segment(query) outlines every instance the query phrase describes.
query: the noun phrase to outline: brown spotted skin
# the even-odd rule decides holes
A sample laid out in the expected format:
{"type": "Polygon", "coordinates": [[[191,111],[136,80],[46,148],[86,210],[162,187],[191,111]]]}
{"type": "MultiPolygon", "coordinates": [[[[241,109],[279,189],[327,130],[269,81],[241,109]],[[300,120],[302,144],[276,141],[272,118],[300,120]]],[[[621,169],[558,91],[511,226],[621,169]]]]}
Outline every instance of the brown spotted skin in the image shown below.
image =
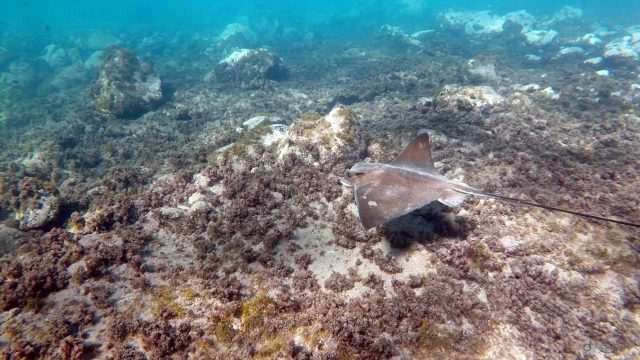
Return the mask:
{"type": "Polygon", "coordinates": [[[355,189],[355,197],[361,223],[365,229],[369,229],[411,212],[441,198],[446,197],[454,192],[448,184],[436,178],[422,176],[415,172],[387,166],[385,170],[379,170],[357,175],[350,179],[355,189]]]}

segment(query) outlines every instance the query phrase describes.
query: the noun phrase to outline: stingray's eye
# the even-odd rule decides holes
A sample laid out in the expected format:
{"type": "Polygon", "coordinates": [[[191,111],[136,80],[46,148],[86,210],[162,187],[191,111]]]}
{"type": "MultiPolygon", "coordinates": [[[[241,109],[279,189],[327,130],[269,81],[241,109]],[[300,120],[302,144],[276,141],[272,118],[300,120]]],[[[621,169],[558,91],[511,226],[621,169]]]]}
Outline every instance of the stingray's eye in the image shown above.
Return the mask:
{"type": "Polygon", "coordinates": [[[346,173],[346,177],[351,178],[358,176],[363,174],[364,173],[360,172],[347,171],[346,173]]]}

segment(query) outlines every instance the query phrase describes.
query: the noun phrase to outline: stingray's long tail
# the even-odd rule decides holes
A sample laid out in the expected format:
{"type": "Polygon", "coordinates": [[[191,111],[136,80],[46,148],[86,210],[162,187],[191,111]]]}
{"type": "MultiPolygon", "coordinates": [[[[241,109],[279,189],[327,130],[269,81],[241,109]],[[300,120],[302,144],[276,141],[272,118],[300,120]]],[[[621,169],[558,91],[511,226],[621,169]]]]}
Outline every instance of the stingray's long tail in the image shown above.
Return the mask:
{"type": "Polygon", "coordinates": [[[610,222],[635,227],[640,227],[640,223],[635,223],[589,214],[579,212],[561,208],[550,206],[515,198],[489,193],[469,187],[461,187],[453,190],[467,194],[482,196],[504,201],[536,207],[570,214],[588,218],[598,220],[610,222]]]}

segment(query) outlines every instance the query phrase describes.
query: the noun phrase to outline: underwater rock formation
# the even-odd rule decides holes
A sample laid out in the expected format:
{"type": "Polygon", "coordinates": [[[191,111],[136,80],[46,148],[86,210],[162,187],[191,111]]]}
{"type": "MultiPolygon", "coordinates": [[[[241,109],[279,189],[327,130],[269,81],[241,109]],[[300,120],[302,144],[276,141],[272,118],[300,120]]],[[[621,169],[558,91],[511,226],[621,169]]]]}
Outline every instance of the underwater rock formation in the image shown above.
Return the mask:
{"type": "Polygon", "coordinates": [[[504,98],[495,91],[492,87],[486,86],[462,86],[460,87],[447,85],[442,89],[440,94],[435,98],[434,102],[435,108],[449,109],[450,111],[461,110],[470,110],[478,109],[483,110],[498,105],[504,101],[504,98]]]}
{"type": "Polygon", "coordinates": [[[221,82],[236,84],[245,87],[249,87],[258,86],[263,80],[282,80],[286,74],[286,69],[283,67],[281,58],[276,55],[268,49],[261,48],[259,49],[244,49],[236,50],[217,64],[214,71],[216,79],[221,82]]]}
{"type": "Polygon", "coordinates": [[[43,54],[40,58],[47,62],[51,66],[54,68],[60,68],[71,64],[72,60],[72,55],[65,49],[56,44],[51,44],[46,46],[43,54]]]}
{"type": "Polygon", "coordinates": [[[631,65],[636,63],[640,57],[640,26],[628,28],[628,35],[613,40],[605,45],[603,56],[609,63],[623,65],[631,65]]]}
{"type": "Polygon", "coordinates": [[[346,107],[338,106],[333,109],[326,116],[322,117],[307,116],[300,119],[293,123],[289,129],[285,140],[280,143],[280,147],[278,153],[278,158],[283,159],[289,154],[294,153],[305,162],[311,164],[316,162],[304,149],[305,147],[312,146],[318,150],[318,157],[317,162],[322,163],[329,161],[333,158],[340,157],[361,145],[357,135],[360,127],[355,113],[346,107]]]}
{"type": "Polygon", "coordinates": [[[554,17],[545,21],[539,21],[532,15],[526,11],[522,10],[508,13],[503,16],[499,16],[489,11],[448,11],[440,14],[440,18],[443,23],[451,29],[463,31],[466,35],[483,38],[489,38],[501,35],[508,35],[514,38],[520,37],[523,45],[527,45],[540,47],[545,46],[553,42],[558,37],[558,31],[548,28],[557,22],[569,18],[574,19],[568,15],[562,16],[558,15],[558,20],[554,17]]]}
{"type": "Polygon", "coordinates": [[[42,228],[48,225],[57,218],[60,210],[60,201],[55,195],[48,191],[44,190],[39,190],[35,193],[31,193],[29,197],[25,197],[24,202],[16,214],[16,218],[19,222],[19,228],[22,230],[30,230],[42,228]]]}
{"type": "Polygon", "coordinates": [[[104,52],[104,63],[99,73],[99,77],[94,84],[92,91],[96,109],[101,112],[120,118],[135,118],[154,108],[162,98],[161,79],[148,63],[144,62],[128,49],[120,47],[111,47],[104,52]]]}
{"type": "MultiPolygon", "coordinates": [[[[229,25],[221,35],[168,29],[157,33],[131,27],[116,33],[133,51],[128,62],[113,63],[121,48],[103,49],[119,40],[108,31],[75,30],[67,36],[47,36],[30,46],[31,52],[0,50],[0,124],[5,113],[7,125],[0,129],[0,358],[101,359],[510,359],[638,358],[640,330],[636,317],[640,304],[637,230],[472,197],[457,209],[431,205],[368,232],[360,224],[352,190],[339,181],[356,162],[392,162],[418,131],[429,131],[436,170],[449,178],[499,193],[626,219],[639,219],[637,162],[640,146],[640,84],[636,59],[623,68],[604,56],[606,44],[634,33],[603,20],[613,31],[582,24],[567,11],[556,16],[518,12],[510,14],[499,33],[472,35],[430,22],[432,30],[414,32],[419,24],[388,16],[365,25],[343,13],[339,21],[360,29],[351,39],[332,20],[301,18],[294,23],[253,16],[235,18],[252,26],[229,25]],[[110,66],[110,82],[146,86],[140,73],[156,76],[140,59],[152,60],[170,92],[160,110],[150,111],[139,121],[114,121],[109,109],[103,117],[87,106],[95,79],[110,66]],[[287,81],[273,81],[246,59],[262,44],[286,60],[287,81]],[[42,49],[53,42],[57,44],[44,59],[42,49]],[[214,67],[230,53],[229,64],[214,67]]],[[[129,96],[114,85],[110,93],[129,96]]]]}

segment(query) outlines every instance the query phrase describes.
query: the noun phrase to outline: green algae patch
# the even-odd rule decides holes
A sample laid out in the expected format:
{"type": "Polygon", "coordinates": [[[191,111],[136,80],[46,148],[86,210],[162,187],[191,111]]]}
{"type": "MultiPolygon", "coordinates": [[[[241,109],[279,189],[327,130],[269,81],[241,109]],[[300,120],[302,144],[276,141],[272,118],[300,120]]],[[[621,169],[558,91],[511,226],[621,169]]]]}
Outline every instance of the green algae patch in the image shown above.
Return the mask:
{"type": "MultiPolygon", "coordinates": [[[[416,329],[418,336],[417,348],[413,352],[416,358],[447,358],[453,353],[459,353],[462,347],[464,348],[463,352],[471,358],[482,358],[488,349],[485,340],[486,331],[482,331],[483,336],[476,336],[472,338],[466,338],[457,330],[449,329],[444,325],[438,324],[431,321],[426,318],[422,318],[419,327],[416,329]]],[[[488,330],[492,328],[492,324],[487,321],[488,330]]]]}
{"type": "Polygon", "coordinates": [[[157,318],[168,317],[170,318],[183,317],[187,315],[187,310],[176,302],[176,295],[174,291],[169,287],[164,287],[158,291],[155,295],[155,300],[152,304],[151,309],[151,314],[157,318]]]}
{"type": "Polygon", "coordinates": [[[419,346],[420,352],[430,356],[438,355],[438,354],[442,355],[452,350],[454,343],[458,337],[450,332],[425,318],[422,318],[420,324],[417,330],[419,337],[419,346]]]}
{"type": "Polygon", "coordinates": [[[188,288],[182,292],[182,295],[187,299],[191,301],[192,301],[200,297],[200,295],[196,290],[192,288],[188,288]]]}
{"type": "Polygon", "coordinates": [[[255,359],[264,359],[277,358],[286,348],[287,343],[292,331],[278,331],[274,337],[274,330],[267,327],[275,321],[280,320],[285,313],[279,313],[275,301],[268,296],[265,292],[261,291],[252,297],[228,307],[216,316],[210,319],[209,334],[215,337],[215,342],[220,346],[231,348],[236,344],[244,344],[251,343],[255,348],[255,359]]]}
{"type": "Polygon", "coordinates": [[[282,336],[277,336],[266,341],[260,348],[254,358],[257,359],[268,359],[272,358],[279,353],[283,352],[285,350],[287,341],[286,337],[282,336]]]}
{"type": "Polygon", "coordinates": [[[470,248],[469,256],[471,260],[470,267],[472,269],[482,271],[502,271],[504,265],[502,261],[495,256],[486,244],[481,241],[470,248]]]}
{"type": "Polygon", "coordinates": [[[226,316],[219,320],[214,324],[213,329],[213,334],[218,342],[223,345],[227,347],[231,345],[235,337],[237,332],[233,326],[233,321],[231,316],[226,316]]]}
{"type": "Polygon", "coordinates": [[[243,331],[257,330],[262,333],[265,321],[272,317],[277,316],[277,312],[275,302],[267,296],[265,292],[259,292],[257,295],[244,302],[241,307],[241,316],[243,331]]]}

